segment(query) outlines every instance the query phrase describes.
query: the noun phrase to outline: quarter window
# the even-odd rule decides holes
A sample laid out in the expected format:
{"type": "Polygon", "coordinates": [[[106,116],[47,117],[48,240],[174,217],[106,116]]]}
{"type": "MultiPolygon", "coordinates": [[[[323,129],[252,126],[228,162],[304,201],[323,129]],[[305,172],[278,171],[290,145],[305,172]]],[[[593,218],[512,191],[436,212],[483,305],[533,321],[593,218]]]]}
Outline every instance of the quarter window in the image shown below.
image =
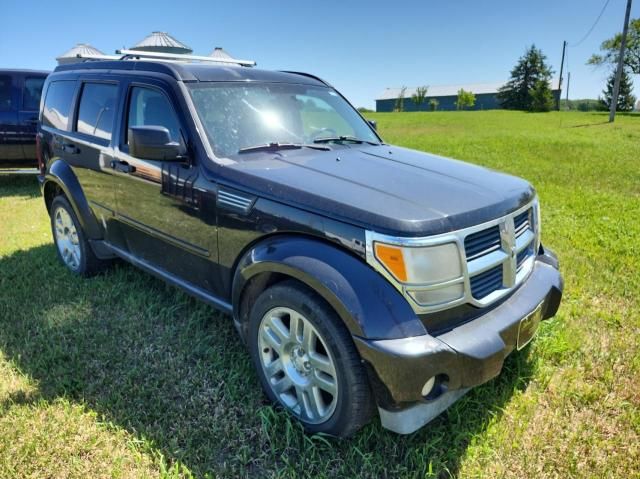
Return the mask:
{"type": "Polygon", "coordinates": [[[12,106],[12,80],[11,76],[7,75],[0,75],[0,111],[10,111],[12,106]]]}
{"type": "Polygon", "coordinates": [[[127,133],[129,128],[135,126],[160,126],[168,128],[172,141],[182,143],[179,123],[172,107],[166,96],[158,90],[141,87],[133,87],[131,94],[128,112],[127,133]]]}
{"type": "Polygon", "coordinates": [[[40,100],[45,79],[41,77],[29,77],[25,79],[23,95],[23,110],[28,111],[35,111],[39,110],[40,100]]]}
{"type": "Polygon", "coordinates": [[[45,99],[45,103],[43,111],[43,125],[63,130],[67,129],[69,113],[71,109],[71,105],[75,91],[76,81],[56,81],[50,83],[45,99]]]}
{"type": "Polygon", "coordinates": [[[80,101],[76,126],[76,131],[98,137],[99,138],[110,140],[113,128],[114,112],[118,89],[117,85],[112,84],[94,83],[85,83],[83,87],[80,101]]]}

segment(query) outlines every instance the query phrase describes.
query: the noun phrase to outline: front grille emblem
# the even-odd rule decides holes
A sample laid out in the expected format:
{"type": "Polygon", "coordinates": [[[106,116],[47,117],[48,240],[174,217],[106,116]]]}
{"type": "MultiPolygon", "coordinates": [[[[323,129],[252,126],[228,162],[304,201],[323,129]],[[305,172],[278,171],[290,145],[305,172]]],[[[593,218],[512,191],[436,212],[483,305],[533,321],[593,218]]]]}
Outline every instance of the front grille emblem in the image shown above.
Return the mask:
{"type": "Polygon", "coordinates": [[[500,231],[503,250],[509,255],[508,259],[503,263],[503,283],[505,287],[512,287],[516,284],[517,263],[516,244],[515,227],[513,217],[508,217],[500,225],[500,231]]]}

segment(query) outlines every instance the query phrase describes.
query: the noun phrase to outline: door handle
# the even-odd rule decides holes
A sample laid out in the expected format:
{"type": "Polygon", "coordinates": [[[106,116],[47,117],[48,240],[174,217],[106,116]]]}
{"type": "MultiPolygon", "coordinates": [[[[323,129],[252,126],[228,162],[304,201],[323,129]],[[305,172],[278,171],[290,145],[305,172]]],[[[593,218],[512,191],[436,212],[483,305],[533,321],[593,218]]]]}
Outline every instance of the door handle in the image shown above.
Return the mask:
{"type": "Polygon", "coordinates": [[[110,164],[111,168],[117,171],[124,173],[131,173],[135,172],[136,168],[128,163],[129,162],[124,161],[120,161],[112,160],[110,164]]]}
{"type": "Polygon", "coordinates": [[[38,123],[38,119],[36,118],[31,118],[33,119],[29,119],[28,118],[27,123],[32,124],[36,124],[38,123]]]}
{"type": "Polygon", "coordinates": [[[62,147],[63,152],[74,155],[80,153],[80,150],[74,144],[70,143],[64,143],[63,142],[62,147]]]}

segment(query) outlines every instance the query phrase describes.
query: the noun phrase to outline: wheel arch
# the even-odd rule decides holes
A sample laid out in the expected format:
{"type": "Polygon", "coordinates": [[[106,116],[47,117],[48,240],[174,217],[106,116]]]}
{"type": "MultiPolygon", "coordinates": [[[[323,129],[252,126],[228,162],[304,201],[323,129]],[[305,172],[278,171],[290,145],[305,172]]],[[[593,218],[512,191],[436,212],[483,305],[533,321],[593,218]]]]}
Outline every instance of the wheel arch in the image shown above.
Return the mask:
{"type": "Polygon", "coordinates": [[[244,253],[238,262],[232,282],[232,301],[235,323],[242,337],[246,339],[248,318],[251,307],[261,292],[276,283],[288,279],[295,279],[313,290],[336,312],[352,335],[372,339],[394,339],[425,334],[426,330],[407,302],[390,283],[363,261],[338,247],[310,237],[297,235],[276,235],[267,238],[255,244],[244,253]]]}
{"type": "Polygon", "coordinates": [[[54,197],[63,193],[71,205],[87,237],[92,240],[101,239],[103,235],[102,230],[97,220],[93,214],[79,182],[75,174],[71,168],[64,160],[58,159],[51,164],[45,176],[43,187],[43,193],[45,204],[49,213],[54,197]]]}

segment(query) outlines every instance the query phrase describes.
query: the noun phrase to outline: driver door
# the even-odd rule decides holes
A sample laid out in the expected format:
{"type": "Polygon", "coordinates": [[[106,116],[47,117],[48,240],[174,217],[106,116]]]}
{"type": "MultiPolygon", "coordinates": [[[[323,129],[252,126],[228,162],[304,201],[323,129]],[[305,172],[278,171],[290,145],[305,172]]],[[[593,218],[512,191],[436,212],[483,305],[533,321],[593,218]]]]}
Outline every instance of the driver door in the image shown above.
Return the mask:
{"type": "Polygon", "coordinates": [[[158,85],[131,83],[125,97],[120,138],[112,166],[116,180],[116,197],[117,217],[123,233],[124,244],[118,246],[146,264],[209,291],[214,291],[213,276],[217,249],[216,238],[216,227],[203,220],[195,184],[198,179],[198,170],[192,158],[183,158],[170,161],[156,161],[130,156],[128,131],[131,126],[161,126],[167,128],[173,141],[186,144],[186,135],[169,92],[158,85]]]}

